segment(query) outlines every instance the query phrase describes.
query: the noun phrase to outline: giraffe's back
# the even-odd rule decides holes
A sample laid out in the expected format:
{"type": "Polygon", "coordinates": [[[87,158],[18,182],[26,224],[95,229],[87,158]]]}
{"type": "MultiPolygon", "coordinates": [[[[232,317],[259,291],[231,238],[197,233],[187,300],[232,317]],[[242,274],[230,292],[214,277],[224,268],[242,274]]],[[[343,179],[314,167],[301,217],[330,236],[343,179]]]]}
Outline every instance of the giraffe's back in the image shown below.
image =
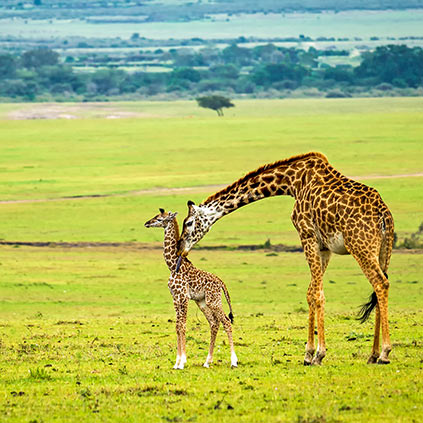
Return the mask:
{"type": "Polygon", "coordinates": [[[327,249],[338,254],[348,254],[352,248],[371,248],[379,252],[386,230],[393,233],[393,221],[391,213],[379,194],[375,189],[338,174],[324,179],[318,179],[304,194],[304,203],[308,205],[314,229],[322,249],[327,249]]]}
{"type": "Polygon", "coordinates": [[[178,273],[172,273],[169,280],[169,288],[173,296],[175,292],[182,292],[194,301],[201,301],[205,299],[207,293],[220,297],[223,284],[222,280],[217,276],[209,272],[197,268],[190,262],[184,258],[184,261],[178,273]]]}

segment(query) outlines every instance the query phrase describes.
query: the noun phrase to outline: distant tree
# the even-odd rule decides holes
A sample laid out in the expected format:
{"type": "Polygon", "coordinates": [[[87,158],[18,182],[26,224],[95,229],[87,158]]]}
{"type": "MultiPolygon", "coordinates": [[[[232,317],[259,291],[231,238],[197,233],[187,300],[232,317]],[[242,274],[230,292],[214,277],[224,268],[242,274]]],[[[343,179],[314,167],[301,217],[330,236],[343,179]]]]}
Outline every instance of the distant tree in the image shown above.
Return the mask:
{"type": "Polygon", "coordinates": [[[120,83],[124,81],[125,76],[125,72],[121,70],[107,69],[101,69],[94,73],[91,77],[91,82],[95,83],[96,90],[98,94],[109,95],[114,92],[119,93],[120,89],[119,90],[120,83]]]}
{"type": "Polygon", "coordinates": [[[47,65],[57,65],[59,56],[55,51],[45,48],[36,48],[38,49],[31,50],[24,53],[21,57],[23,67],[30,69],[33,68],[35,69],[47,65]]]}
{"type": "Polygon", "coordinates": [[[338,66],[326,68],[323,75],[324,79],[329,79],[339,82],[343,81],[348,82],[352,82],[353,80],[353,74],[352,67],[350,66],[340,65],[336,65],[338,66]]]}
{"type": "Polygon", "coordinates": [[[210,70],[214,77],[215,76],[219,78],[232,79],[236,79],[239,75],[239,69],[235,66],[231,64],[227,64],[229,65],[222,65],[212,66],[211,65],[210,70]]]}
{"type": "Polygon", "coordinates": [[[250,49],[246,48],[238,47],[235,43],[223,49],[221,55],[223,59],[226,64],[234,64],[240,66],[248,65],[251,59],[251,53],[250,49]]]}
{"type": "Polygon", "coordinates": [[[83,81],[84,75],[74,73],[74,72],[71,66],[58,65],[54,66],[45,66],[37,71],[38,76],[37,80],[39,84],[49,91],[54,92],[76,92],[81,90],[84,85],[83,81]]]}
{"type": "Polygon", "coordinates": [[[306,68],[300,65],[294,65],[286,64],[280,63],[282,64],[269,64],[262,66],[258,67],[253,71],[252,76],[252,80],[255,84],[260,85],[266,86],[273,83],[285,80],[290,80],[297,81],[299,84],[302,80],[309,72],[306,68]]]}
{"type": "Polygon", "coordinates": [[[171,80],[187,80],[193,82],[197,82],[201,80],[201,77],[200,72],[194,69],[188,67],[184,67],[180,68],[175,68],[171,74],[171,80]]]}
{"type": "Polygon", "coordinates": [[[0,57],[0,79],[4,78],[6,79],[10,77],[15,76],[14,75],[16,71],[16,60],[12,55],[8,54],[1,54],[0,57]]]}
{"type": "Polygon", "coordinates": [[[6,95],[13,98],[21,98],[32,102],[35,98],[39,88],[34,81],[13,80],[9,83],[3,85],[1,91],[6,95]]]}
{"type": "Polygon", "coordinates": [[[376,84],[381,83],[389,83],[400,87],[407,86],[415,87],[423,85],[423,49],[419,47],[410,48],[404,45],[389,45],[387,46],[380,46],[376,48],[374,52],[367,52],[363,54],[363,59],[360,65],[354,69],[354,73],[357,78],[370,80],[376,84]]]}
{"type": "Polygon", "coordinates": [[[207,96],[198,98],[196,100],[199,106],[204,108],[208,108],[216,111],[219,116],[223,116],[223,108],[236,107],[228,98],[222,96],[216,95],[207,96]]]}

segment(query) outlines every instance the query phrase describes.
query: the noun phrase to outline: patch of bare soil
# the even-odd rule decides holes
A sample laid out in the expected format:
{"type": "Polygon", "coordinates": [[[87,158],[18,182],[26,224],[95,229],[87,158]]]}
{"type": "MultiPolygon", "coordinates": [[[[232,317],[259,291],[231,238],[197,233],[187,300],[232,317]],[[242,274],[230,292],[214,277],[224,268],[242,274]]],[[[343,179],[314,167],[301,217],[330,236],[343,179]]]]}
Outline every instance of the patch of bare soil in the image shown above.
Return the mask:
{"type": "Polygon", "coordinates": [[[74,119],[78,118],[73,114],[71,114],[66,110],[59,106],[46,105],[40,106],[37,105],[37,107],[29,108],[25,108],[18,110],[13,111],[8,114],[8,118],[14,120],[19,120],[42,119],[74,119]]]}
{"type": "Polygon", "coordinates": [[[90,117],[95,118],[119,119],[122,118],[145,118],[158,117],[151,114],[128,111],[120,109],[114,105],[107,103],[82,103],[68,104],[46,103],[40,103],[33,106],[26,105],[20,109],[12,111],[8,114],[8,118],[14,120],[41,119],[78,119],[90,117]]]}
{"type": "MultiPolygon", "coordinates": [[[[0,246],[25,247],[48,248],[77,249],[96,248],[110,248],[132,250],[162,250],[162,244],[155,244],[135,242],[59,242],[37,241],[10,241],[0,240],[0,246]]],[[[260,244],[247,244],[249,245],[228,246],[224,245],[210,246],[196,246],[194,250],[201,251],[262,251],[271,255],[277,255],[277,253],[299,253],[303,251],[302,247],[298,246],[290,246],[283,244],[274,244],[270,245],[260,244]]],[[[401,254],[423,254],[423,249],[395,249],[392,253],[401,254]]]]}
{"type": "Polygon", "coordinates": [[[27,246],[31,247],[54,248],[67,248],[71,249],[76,248],[120,248],[143,249],[162,249],[162,245],[157,245],[144,243],[130,242],[61,242],[39,241],[10,241],[0,240],[0,245],[9,246],[27,246]]]}
{"type": "Polygon", "coordinates": [[[224,187],[227,185],[208,185],[206,186],[185,187],[167,188],[156,188],[141,190],[135,190],[122,193],[104,194],[77,195],[73,196],[67,196],[55,198],[35,199],[0,200],[0,204],[8,204],[31,203],[77,200],[116,197],[138,196],[152,194],[160,194],[167,195],[177,193],[188,193],[201,192],[207,189],[219,189],[224,187]]]}

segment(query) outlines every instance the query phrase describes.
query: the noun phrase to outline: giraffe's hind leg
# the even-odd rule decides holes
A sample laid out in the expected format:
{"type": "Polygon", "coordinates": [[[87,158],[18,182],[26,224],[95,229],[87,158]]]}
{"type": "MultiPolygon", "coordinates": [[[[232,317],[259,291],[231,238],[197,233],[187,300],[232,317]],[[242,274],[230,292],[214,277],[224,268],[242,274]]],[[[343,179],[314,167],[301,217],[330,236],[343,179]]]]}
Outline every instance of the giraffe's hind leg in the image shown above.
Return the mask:
{"type": "Polygon", "coordinates": [[[367,362],[368,364],[372,364],[377,363],[380,353],[380,312],[379,305],[376,305],[375,316],[375,323],[374,338],[371,355],[370,356],[367,362]]]}
{"type": "Polygon", "coordinates": [[[311,281],[307,293],[307,300],[309,308],[308,327],[308,336],[306,346],[306,350],[304,360],[304,365],[311,365],[313,358],[315,350],[314,334],[315,326],[315,304],[313,292],[313,285],[311,281]]]}
{"type": "Polygon", "coordinates": [[[231,355],[231,367],[237,367],[238,363],[238,360],[235,352],[232,333],[232,326],[231,322],[229,318],[225,313],[223,309],[221,299],[220,292],[219,290],[219,294],[211,297],[206,297],[206,303],[212,312],[216,320],[221,323],[228,337],[230,347],[231,355]]]}
{"type": "Polygon", "coordinates": [[[371,283],[377,298],[377,303],[375,323],[374,341],[372,349],[372,353],[368,361],[370,363],[387,364],[390,362],[388,356],[392,348],[391,347],[389,330],[388,311],[389,282],[386,276],[380,266],[378,259],[373,257],[368,257],[362,254],[356,254],[352,253],[356,259],[365,275],[371,283]],[[382,330],[382,351],[379,357],[379,348],[380,326],[382,330]]]}
{"type": "Polygon", "coordinates": [[[212,311],[206,304],[204,300],[200,301],[196,301],[198,306],[205,316],[209,323],[211,333],[210,338],[210,342],[208,355],[205,362],[203,366],[208,368],[212,362],[215,343],[220,323],[215,317],[212,311]]]}

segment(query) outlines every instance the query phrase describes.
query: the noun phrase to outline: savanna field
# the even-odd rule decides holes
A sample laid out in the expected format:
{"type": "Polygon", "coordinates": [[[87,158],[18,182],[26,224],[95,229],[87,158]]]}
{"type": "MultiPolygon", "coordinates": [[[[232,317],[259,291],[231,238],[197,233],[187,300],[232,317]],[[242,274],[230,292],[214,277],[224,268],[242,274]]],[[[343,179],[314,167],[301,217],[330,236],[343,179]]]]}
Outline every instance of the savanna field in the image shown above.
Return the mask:
{"type": "Polygon", "coordinates": [[[271,248],[242,249],[238,246],[300,245],[298,236],[290,221],[293,198],[280,196],[252,204],[220,220],[189,255],[195,266],[219,275],[230,291],[235,318],[233,329],[239,367],[231,370],[228,341],[221,327],[211,369],[202,368],[209,344],[209,324],[191,301],[187,329],[188,363],[183,371],[172,370],[176,354],[175,313],[167,285],[169,273],[162,256],[163,230],[144,228],[143,223],[158,213],[158,207],[177,212],[180,224],[185,216],[187,199],[197,203],[260,165],[310,151],[322,151],[337,170],[377,189],[393,213],[399,244],[423,223],[423,126],[421,98],[273,100],[241,100],[220,119],[213,111],[198,108],[194,101],[40,105],[0,104],[0,421],[36,423],[88,421],[97,422],[278,422],[313,423],[346,422],[419,422],[423,420],[423,256],[421,250],[394,250],[390,268],[390,329],[393,348],[388,366],[366,365],[373,339],[373,316],[364,325],[355,320],[359,305],[366,301],[372,288],[351,256],[333,256],[325,275],[327,355],[321,367],[302,366],[307,335],[309,269],[302,253],[281,252],[271,248]],[[27,117],[56,117],[60,119],[21,119],[27,117]]]}

